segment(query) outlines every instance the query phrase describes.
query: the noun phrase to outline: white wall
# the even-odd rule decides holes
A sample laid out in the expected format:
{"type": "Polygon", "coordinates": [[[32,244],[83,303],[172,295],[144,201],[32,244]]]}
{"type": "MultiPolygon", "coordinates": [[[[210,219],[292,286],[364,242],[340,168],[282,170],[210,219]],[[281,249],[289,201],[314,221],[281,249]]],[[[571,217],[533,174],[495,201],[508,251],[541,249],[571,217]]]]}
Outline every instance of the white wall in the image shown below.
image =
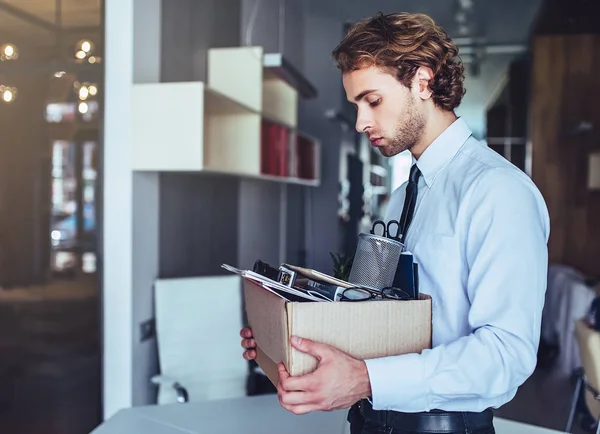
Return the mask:
{"type": "Polygon", "coordinates": [[[148,382],[149,377],[157,371],[155,340],[140,342],[140,323],[153,317],[152,284],[158,273],[158,215],[159,187],[157,174],[133,174],[131,160],[132,130],[131,95],[134,82],[150,82],[158,80],[160,71],[160,20],[161,0],[106,0],[106,13],[106,78],[104,142],[103,246],[102,251],[103,278],[103,412],[106,419],[120,409],[154,402],[154,389],[148,382]]]}
{"type": "Polygon", "coordinates": [[[112,416],[115,412],[132,404],[132,297],[132,187],[131,164],[131,98],[133,74],[133,30],[134,0],[105,0],[105,91],[103,182],[103,233],[101,257],[103,276],[103,410],[105,419],[112,416]]]}

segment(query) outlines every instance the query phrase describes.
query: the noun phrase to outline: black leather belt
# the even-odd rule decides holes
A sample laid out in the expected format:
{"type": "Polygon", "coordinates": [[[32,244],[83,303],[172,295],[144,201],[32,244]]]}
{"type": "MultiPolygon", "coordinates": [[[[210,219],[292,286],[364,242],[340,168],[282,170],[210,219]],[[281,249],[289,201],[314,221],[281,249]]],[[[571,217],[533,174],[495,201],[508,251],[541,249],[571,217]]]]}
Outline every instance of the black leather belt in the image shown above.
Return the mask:
{"type": "Polygon", "coordinates": [[[459,432],[487,432],[493,428],[493,413],[491,409],[487,409],[481,412],[450,412],[437,410],[433,410],[429,412],[411,413],[407,413],[391,411],[382,411],[374,410],[368,400],[360,400],[350,411],[349,420],[352,421],[352,412],[360,413],[365,420],[383,427],[416,432],[452,433],[459,432]]]}

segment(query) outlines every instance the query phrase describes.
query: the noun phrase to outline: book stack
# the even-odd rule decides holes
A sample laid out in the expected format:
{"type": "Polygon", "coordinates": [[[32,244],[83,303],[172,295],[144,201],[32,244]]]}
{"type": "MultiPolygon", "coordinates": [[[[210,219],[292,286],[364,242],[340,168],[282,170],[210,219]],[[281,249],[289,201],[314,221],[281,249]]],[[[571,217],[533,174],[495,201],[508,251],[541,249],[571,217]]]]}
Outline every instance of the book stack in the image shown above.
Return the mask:
{"type": "Polygon", "coordinates": [[[262,120],[261,133],[261,173],[266,175],[279,176],[290,176],[288,154],[289,150],[290,132],[288,128],[282,125],[266,120],[262,120]]]}

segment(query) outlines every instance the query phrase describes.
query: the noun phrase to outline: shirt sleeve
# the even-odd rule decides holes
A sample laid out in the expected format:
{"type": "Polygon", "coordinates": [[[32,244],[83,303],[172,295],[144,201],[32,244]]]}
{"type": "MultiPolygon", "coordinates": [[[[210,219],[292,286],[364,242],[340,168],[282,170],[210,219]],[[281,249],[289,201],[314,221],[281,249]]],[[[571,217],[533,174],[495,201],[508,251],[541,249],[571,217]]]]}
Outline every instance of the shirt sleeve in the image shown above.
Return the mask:
{"type": "Polygon", "coordinates": [[[541,327],[541,318],[547,282],[549,219],[546,206],[540,193],[528,177],[511,169],[497,168],[488,171],[474,182],[460,207],[460,235],[467,268],[466,292],[470,303],[468,318],[471,334],[420,353],[366,360],[372,391],[373,409],[414,412],[442,409],[458,411],[481,411],[488,407],[490,400],[501,398],[511,399],[517,389],[531,374],[535,368],[541,327]]]}

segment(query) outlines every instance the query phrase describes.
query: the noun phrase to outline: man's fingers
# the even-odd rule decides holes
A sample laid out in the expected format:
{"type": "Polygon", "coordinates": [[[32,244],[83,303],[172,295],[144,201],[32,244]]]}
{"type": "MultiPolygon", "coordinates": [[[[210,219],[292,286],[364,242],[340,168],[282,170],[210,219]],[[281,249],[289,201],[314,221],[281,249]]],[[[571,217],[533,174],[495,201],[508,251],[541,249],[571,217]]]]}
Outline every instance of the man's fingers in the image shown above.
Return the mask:
{"type": "Polygon", "coordinates": [[[290,376],[285,366],[281,361],[277,366],[279,375],[279,382],[280,382],[290,377],[290,376]]]}
{"type": "Polygon", "coordinates": [[[254,339],[252,338],[248,339],[243,339],[241,343],[242,347],[246,349],[253,349],[256,347],[256,343],[254,339]]]}
{"type": "Polygon", "coordinates": [[[282,387],[284,390],[289,392],[294,391],[312,391],[316,389],[319,383],[318,380],[313,373],[312,373],[301,376],[295,377],[290,376],[282,381],[282,387]]]}
{"type": "Polygon", "coordinates": [[[246,360],[253,360],[256,356],[256,351],[254,350],[256,347],[256,343],[252,336],[252,331],[248,328],[244,328],[240,331],[240,335],[245,338],[242,339],[241,346],[248,351],[243,352],[243,358],[246,360]]]}
{"type": "Polygon", "coordinates": [[[317,397],[313,393],[309,392],[287,392],[283,391],[279,398],[281,404],[287,406],[297,405],[316,404],[317,402],[317,397]]]}
{"type": "Polygon", "coordinates": [[[252,330],[250,328],[246,327],[243,327],[240,332],[240,336],[243,338],[252,338],[253,336],[252,330]]]}
{"type": "Polygon", "coordinates": [[[312,404],[304,404],[292,405],[282,404],[282,407],[287,410],[294,414],[299,415],[307,414],[308,413],[318,411],[322,411],[318,405],[312,404]]]}
{"type": "Polygon", "coordinates": [[[278,372],[278,380],[276,388],[277,386],[278,396],[281,393],[285,392],[282,386],[282,382],[283,384],[290,376],[285,366],[281,361],[277,366],[278,372]]]}
{"type": "Polygon", "coordinates": [[[305,353],[309,354],[320,360],[331,353],[332,348],[328,345],[310,340],[305,338],[301,338],[294,335],[291,339],[292,346],[298,350],[305,353]]]}
{"type": "Polygon", "coordinates": [[[289,374],[283,363],[279,362],[277,366],[278,370],[278,381],[276,386],[277,392],[278,397],[281,403],[282,396],[286,393],[282,386],[282,383],[288,379],[289,375],[289,374]]]}
{"type": "Polygon", "coordinates": [[[243,358],[246,360],[253,360],[256,356],[256,351],[254,350],[248,350],[243,353],[243,358]]]}

